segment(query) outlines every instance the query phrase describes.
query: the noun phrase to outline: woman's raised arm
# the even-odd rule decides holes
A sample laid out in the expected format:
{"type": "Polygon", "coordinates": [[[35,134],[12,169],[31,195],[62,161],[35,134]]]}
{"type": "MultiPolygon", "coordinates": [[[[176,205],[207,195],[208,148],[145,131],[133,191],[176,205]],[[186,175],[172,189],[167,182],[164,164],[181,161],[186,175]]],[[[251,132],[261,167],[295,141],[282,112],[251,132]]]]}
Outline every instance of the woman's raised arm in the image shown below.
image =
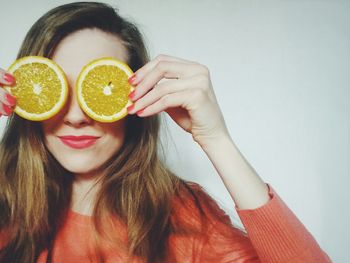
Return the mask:
{"type": "MultiPolygon", "coordinates": [[[[136,103],[128,108],[130,114],[136,114],[141,117],[149,116],[165,110],[175,122],[186,131],[192,134],[193,139],[200,145],[211,161],[235,203],[237,210],[248,233],[250,239],[260,259],[265,262],[330,262],[329,258],[320,248],[315,240],[303,225],[277,195],[257,174],[240,152],[227,130],[224,119],[214,93],[210,78],[209,70],[204,66],[198,63],[168,56],[160,55],[140,69],[128,80],[136,89],[129,97],[136,103]]],[[[213,250],[203,248],[203,252],[210,251],[215,254],[213,250]]],[[[210,236],[218,236],[213,233],[209,233],[210,236]]]]}

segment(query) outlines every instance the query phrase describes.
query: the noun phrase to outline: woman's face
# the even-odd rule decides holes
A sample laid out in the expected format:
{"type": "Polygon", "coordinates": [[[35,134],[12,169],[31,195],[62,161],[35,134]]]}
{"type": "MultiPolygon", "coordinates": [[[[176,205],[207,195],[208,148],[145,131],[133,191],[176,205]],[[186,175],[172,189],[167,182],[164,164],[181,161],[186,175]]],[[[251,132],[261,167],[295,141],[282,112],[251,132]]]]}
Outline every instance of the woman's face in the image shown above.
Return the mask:
{"type": "Polygon", "coordinates": [[[43,121],[42,125],[45,137],[45,143],[48,149],[62,166],[77,175],[93,176],[98,172],[98,168],[120,149],[124,141],[125,123],[125,119],[112,123],[101,123],[94,120],[87,116],[81,109],[77,101],[74,87],[79,73],[86,64],[95,59],[103,57],[113,57],[127,63],[127,51],[119,38],[113,35],[97,29],[83,29],[67,36],[61,41],[56,49],[52,58],[62,68],[66,75],[69,86],[69,97],[67,102],[63,109],[56,115],[50,119],[43,121]],[[84,135],[100,137],[92,145],[81,148],[75,148],[64,143],[59,137],[66,136],[81,136],[84,135]]]}

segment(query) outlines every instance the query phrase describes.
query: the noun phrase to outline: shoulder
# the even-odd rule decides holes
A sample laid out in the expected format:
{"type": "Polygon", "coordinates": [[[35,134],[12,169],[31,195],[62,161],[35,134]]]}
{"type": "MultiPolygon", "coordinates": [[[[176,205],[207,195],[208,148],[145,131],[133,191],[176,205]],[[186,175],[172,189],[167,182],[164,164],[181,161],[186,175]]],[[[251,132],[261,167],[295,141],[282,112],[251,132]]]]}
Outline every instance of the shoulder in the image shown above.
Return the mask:
{"type": "Polygon", "coordinates": [[[224,225],[228,227],[233,227],[230,218],[223,209],[221,209],[217,202],[212,198],[202,186],[196,183],[192,182],[188,182],[184,181],[181,185],[175,195],[173,200],[172,215],[172,220],[178,223],[186,225],[190,225],[197,228],[204,228],[219,224],[224,225]]]}
{"type": "Polygon", "coordinates": [[[175,236],[180,233],[182,243],[177,245],[181,248],[181,244],[186,244],[186,248],[182,249],[185,251],[190,248],[197,253],[196,255],[202,263],[204,258],[207,262],[231,262],[241,258],[242,261],[256,259],[256,254],[246,233],[233,225],[229,216],[221,209],[216,201],[207,193],[203,187],[198,184],[190,182],[186,182],[181,188],[174,199],[172,215],[171,214],[172,225],[175,226],[175,236]],[[186,237],[190,237],[193,243],[186,242],[186,237]]]}

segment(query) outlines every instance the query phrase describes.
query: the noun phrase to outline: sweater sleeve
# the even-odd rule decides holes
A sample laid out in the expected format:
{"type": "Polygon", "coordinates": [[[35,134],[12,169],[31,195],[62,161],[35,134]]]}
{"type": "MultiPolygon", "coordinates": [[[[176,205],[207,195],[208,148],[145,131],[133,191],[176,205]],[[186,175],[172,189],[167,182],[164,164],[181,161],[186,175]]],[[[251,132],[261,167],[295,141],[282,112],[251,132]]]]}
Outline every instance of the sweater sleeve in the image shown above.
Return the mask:
{"type": "Polygon", "coordinates": [[[236,207],[237,212],[245,228],[247,234],[234,227],[227,224],[228,217],[222,209],[218,208],[216,217],[217,219],[208,229],[206,240],[202,244],[200,250],[200,262],[214,262],[218,263],[229,262],[247,262],[251,263],[255,262],[278,263],[326,263],[331,262],[330,258],[322,250],[309,232],[280,198],[272,188],[268,185],[269,189],[270,199],[266,204],[256,209],[248,210],[242,210],[236,207]]]}
{"type": "Polygon", "coordinates": [[[262,262],[269,262],[273,263],[290,262],[316,263],[331,262],[330,258],[321,249],[313,237],[277,194],[269,184],[268,184],[270,199],[268,203],[256,209],[248,210],[241,210],[236,207],[237,212],[259,257],[262,262]]]}

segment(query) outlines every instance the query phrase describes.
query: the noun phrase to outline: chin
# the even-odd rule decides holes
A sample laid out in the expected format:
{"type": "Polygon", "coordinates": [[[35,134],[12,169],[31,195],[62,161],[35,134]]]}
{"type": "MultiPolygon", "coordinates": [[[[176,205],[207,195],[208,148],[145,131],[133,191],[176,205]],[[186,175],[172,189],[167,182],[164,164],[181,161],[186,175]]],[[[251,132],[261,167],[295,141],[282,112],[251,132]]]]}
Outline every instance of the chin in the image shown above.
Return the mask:
{"type": "Polygon", "coordinates": [[[94,171],[100,167],[104,162],[96,162],[96,158],[92,159],[88,158],[89,159],[80,158],[76,158],[74,159],[65,160],[61,159],[57,159],[58,162],[67,170],[72,173],[77,174],[83,174],[90,173],[94,171]]]}
{"type": "Polygon", "coordinates": [[[119,150],[121,146],[121,142],[117,141],[114,146],[109,140],[108,142],[97,146],[82,150],[76,150],[68,149],[60,144],[48,143],[48,148],[51,153],[58,162],[63,167],[68,171],[75,174],[81,174],[96,173],[100,167],[104,164],[119,150]]]}
{"type": "Polygon", "coordinates": [[[67,164],[63,164],[63,165],[61,164],[65,169],[72,173],[77,174],[85,174],[91,172],[97,168],[94,167],[80,167],[75,165],[67,164]]]}

